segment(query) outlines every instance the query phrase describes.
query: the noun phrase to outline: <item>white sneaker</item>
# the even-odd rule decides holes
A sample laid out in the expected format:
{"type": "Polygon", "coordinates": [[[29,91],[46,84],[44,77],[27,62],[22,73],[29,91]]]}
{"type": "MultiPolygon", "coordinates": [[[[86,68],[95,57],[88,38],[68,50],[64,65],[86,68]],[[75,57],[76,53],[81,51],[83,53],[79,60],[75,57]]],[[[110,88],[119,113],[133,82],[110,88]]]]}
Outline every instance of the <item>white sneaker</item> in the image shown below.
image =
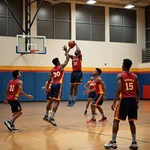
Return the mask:
{"type": "Polygon", "coordinates": [[[137,150],[138,148],[137,142],[132,142],[130,146],[128,147],[133,150],[137,150]]]}
{"type": "Polygon", "coordinates": [[[117,149],[117,145],[116,142],[114,142],[110,141],[109,143],[104,145],[105,150],[106,149],[111,149],[109,148],[116,149],[117,149]]]}
{"type": "Polygon", "coordinates": [[[12,131],[11,123],[9,121],[5,121],[4,123],[10,132],[11,131],[12,131]]]}

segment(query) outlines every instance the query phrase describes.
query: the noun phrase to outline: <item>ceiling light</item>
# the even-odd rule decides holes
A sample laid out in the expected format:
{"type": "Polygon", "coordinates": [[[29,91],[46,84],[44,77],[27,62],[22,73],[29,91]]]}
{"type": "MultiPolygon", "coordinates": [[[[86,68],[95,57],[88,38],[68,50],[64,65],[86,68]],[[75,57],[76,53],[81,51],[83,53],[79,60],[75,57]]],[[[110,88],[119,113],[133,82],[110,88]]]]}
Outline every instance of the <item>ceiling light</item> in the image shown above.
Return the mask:
{"type": "Polygon", "coordinates": [[[126,9],[130,9],[136,7],[132,4],[129,4],[125,6],[126,9]]]}
{"type": "Polygon", "coordinates": [[[88,0],[87,3],[88,4],[94,4],[98,1],[94,0],[88,0]]]}

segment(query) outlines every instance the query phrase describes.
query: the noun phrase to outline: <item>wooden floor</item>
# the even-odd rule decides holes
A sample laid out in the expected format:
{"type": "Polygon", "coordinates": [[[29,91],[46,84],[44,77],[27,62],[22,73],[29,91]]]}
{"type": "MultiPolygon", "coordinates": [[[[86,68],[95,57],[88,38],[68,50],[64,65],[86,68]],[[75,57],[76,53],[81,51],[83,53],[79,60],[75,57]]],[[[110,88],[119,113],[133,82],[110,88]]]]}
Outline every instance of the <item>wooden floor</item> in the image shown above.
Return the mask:
{"type": "MultiPolygon", "coordinates": [[[[77,102],[74,108],[70,108],[66,107],[67,102],[62,102],[55,117],[56,122],[58,126],[54,127],[50,124],[42,120],[44,115],[45,111],[46,102],[30,103],[21,103],[23,108],[23,115],[17,120],[16,125],[20,129],[19,131],[10,133],[5,127],[3,122],[11,116],[10,107],[0,103],[0,150],[104,150],[103,145],[108,142],[111,138],[111,131],[112,127],[113,113],[110,109],[111,101],[106,101],[103,106],[105,113],[108,118],[108,122],[93,124],[87,124],[86,121],[92,117],[89,109],[87,117],[83,115],[86,102],[77,102]]],[[[150,101],[141,101],[140,105],[139,116],[139,121],[136,122],[137,128],[137,141],[139,146],[139,150],[150,150],[150,101]]],[[[118,146],[118,150],[129,150],[128,146],[130,145],[131,141],[131,135],[129,129],[128,122],[121,122],[120,129],[117,140],[118,146]]],[[[101,115],[96,115],[97,120],[101,119],[101,115]]]]}

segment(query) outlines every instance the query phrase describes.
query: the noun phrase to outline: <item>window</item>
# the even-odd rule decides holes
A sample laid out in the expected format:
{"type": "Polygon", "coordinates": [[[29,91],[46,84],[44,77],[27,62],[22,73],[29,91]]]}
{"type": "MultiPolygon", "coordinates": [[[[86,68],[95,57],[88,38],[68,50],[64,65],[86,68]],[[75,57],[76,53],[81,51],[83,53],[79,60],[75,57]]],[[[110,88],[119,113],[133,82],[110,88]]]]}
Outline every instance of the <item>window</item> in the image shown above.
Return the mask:
{"type": "Polygon", "coordinates": [[[150,6],[148,6],[145,8],[146,22],[146,48],[150,48],[150,6]]]}
{"type": "Polygon", "coordinates": [[[76,39],[79,40],[99,41],[105,41],[105,8],[100,6],[93,6],[77,4],[76,7],[76,39]]]}
{"type": "Polygon", "coordinates": [[[136,12],[135,10],[131,10],[115,8],[110,8],[110,12],[109,10],[110,16],[110,41],[113,42],[118,42],[131,43],[135,43],[137,42],[136,29],[136,12]]]}
{"type": "MultiPolygon", "coordinates": [[[[50,39],[71,39],[71,8],[70,3],[62,3],[55,5],[51,5],[51,3],[44,1],[38,13],[37,28],[37,34],[43,36],[45,36],[50,39]]],[[[38,2],[40,2],[39,0],[38,2]]]]}
{"type": "MultiPolygon", "coordinates": [[[[18,25],[10,12],[7,7],[3,0],[0,0],[0,25],[1,23],[0,28],[0,36],[16,36],[18,34],[22,34],[22,31],[18,25]]],[[[8,3],[17,19],[22,26],[23,23],[23,1],[21,0],[7,0],[8,3]]]]}

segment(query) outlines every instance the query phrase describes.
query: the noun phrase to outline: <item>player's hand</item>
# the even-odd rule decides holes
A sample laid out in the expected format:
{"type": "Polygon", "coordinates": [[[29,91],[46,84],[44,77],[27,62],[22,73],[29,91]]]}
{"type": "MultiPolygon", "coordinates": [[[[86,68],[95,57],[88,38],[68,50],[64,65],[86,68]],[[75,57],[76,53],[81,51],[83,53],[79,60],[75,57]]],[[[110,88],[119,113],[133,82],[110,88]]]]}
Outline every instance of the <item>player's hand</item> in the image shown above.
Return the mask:
{"type": "Polygon", "coordinates": [[[43,86],[42,89],[43,91],[45,88],[45,86],[43,86]]]}
{"type": "Polygon", "coordinates": [[[5,100],[4,103],[6,106],[8,104],[8,100],[5,100]]]}
{"type": "Polygon", "coordinates": [[[64,44],[63,49],[66,53],[67,49],[67,46],[65,45],[64,44]]]}
{"type": "Polygon", "coordinates": [[[33,96],[32,95],[28,95],[28,98],[32,100],[33,98],[33,96]]]}
{"type": "Polygon", "coordinates": [[[114,111],[116,107],[116,102],[113,102],[112,106],[111,104],[111,109],[114,111]]]}

